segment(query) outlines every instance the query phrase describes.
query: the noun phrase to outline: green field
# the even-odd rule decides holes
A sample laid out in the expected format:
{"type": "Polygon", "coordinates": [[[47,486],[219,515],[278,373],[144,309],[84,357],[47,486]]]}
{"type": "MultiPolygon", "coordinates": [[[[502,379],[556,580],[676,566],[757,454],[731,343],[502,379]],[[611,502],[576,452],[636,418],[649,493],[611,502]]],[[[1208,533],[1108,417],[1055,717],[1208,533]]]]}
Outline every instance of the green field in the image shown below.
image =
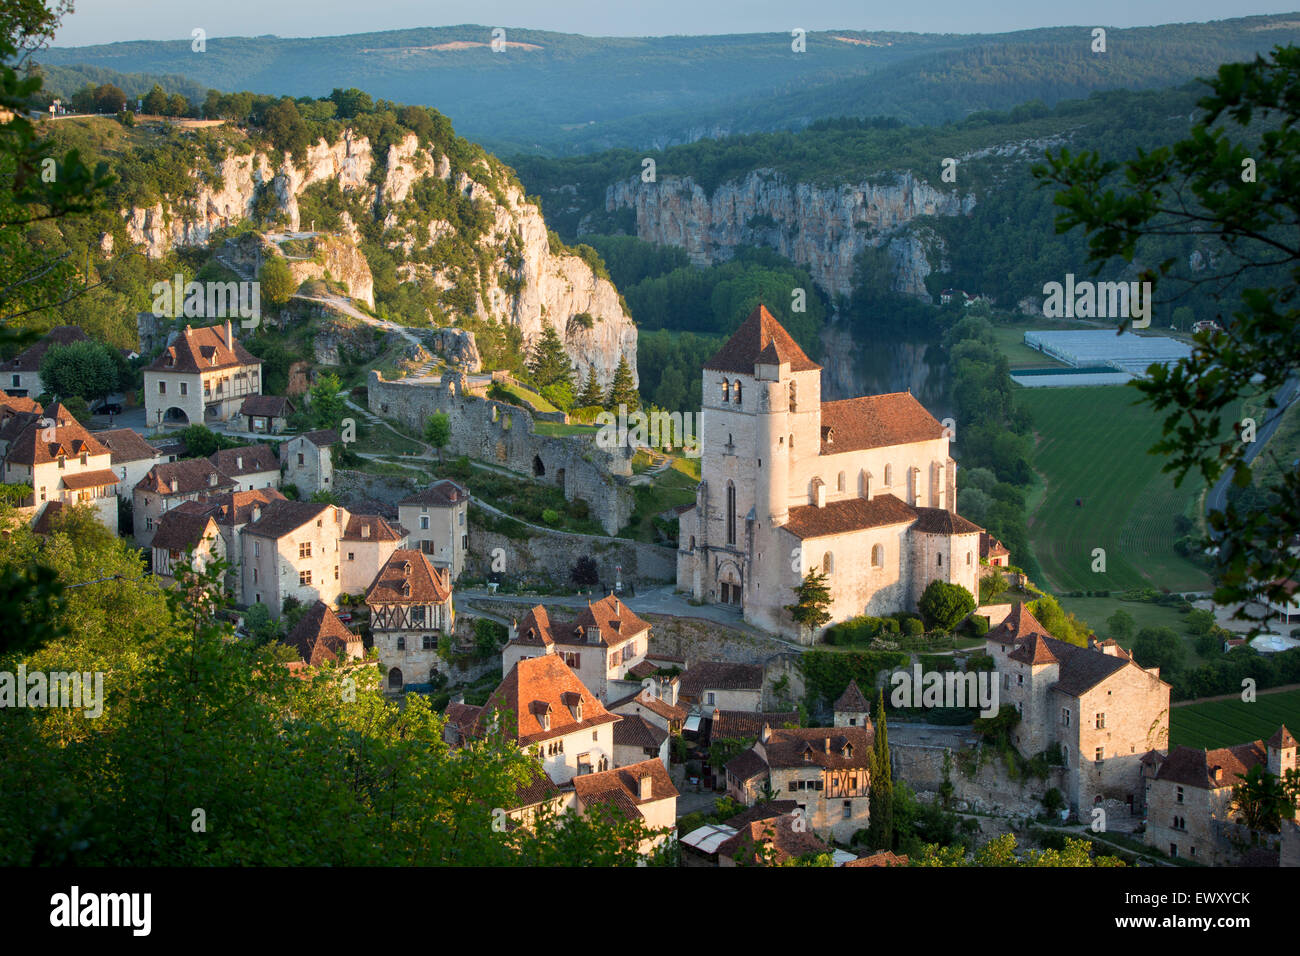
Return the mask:
{"type": "Polygon", "coordinates": [[[1300,726],[1300,689],[1273,693],[1261,693],[1252,704],[1236,699],[1171,707],[1170,726],[1170,747],[1181,745],[1208,749],[1247,743],[1256,739],[1267,740],[1284,722],[1290,729],[1300,726]]]}
{"type": "Polygon", "coordinates": [[[1175,519],[1187,512],[1204,484],[1191,476],[1177,490],[1170,475],[1161,471],[1163,460],[1147,452],[1161,437],[1161,416],[1145,405],[1133,405],[1139,396],[1131,387],[1105,386],[1099,387],[1023,389],[1017,392],[1017,401],[1032,413],[1037,441],[1033,463],[1046,485],[1040,503],[1029,517],[1029,534],[1034,554],[1053,591],[1121,590],[1144,585],[1173,590],[1206,590],[1211,583],[1205,571],[1175,552],[1175,519]],[[1106,572],[1092,571],[1095,548],[1105,549],[1106,572]]]}
{"type": "Polygon", "coordinates": [[[1043,318],[1035,318],[1027,321],[1017,321],[1009,323],[998,322],[993,325],[993,331],[999,349],[1007,357],[1010,369],[1033,368],[1064,368],[1068,366],[1024,344],[1023,338],[1026,331],[1044,331],[1079,327],[1079,323],[1043,318]]]}

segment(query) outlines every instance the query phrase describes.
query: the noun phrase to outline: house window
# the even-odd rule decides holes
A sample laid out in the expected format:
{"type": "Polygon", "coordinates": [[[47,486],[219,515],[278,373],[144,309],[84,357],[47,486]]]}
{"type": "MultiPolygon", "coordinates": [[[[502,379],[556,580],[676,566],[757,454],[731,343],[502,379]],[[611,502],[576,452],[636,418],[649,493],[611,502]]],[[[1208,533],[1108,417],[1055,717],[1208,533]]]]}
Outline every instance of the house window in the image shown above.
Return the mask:
{"type": "Polygon", "coordinates": [[[564,656],[564,660],[567,666],[574,669],[580,668],[580,654],[573,652],[565,652],[564,656]]]}
{"type": "Polygon", "coordinates": [[[799,789],[799,782],[793,780],[789,782],[788,787],[789,791],[793,792],[799,789]]]}
{"type": "Polygon", "coordinates": [[[1176,858],[1178,855],[1178,847],[1176,843],[1170,843],[1170,856],[1176,858]]]}
{"type": "Polygon", "coordinates": [[[299,558],[310,558],[312,553],[311,548],[311,542],[304,542],[299,544],[299,558]]]}
{"type": "Polygon", "coordinates": [[[715,696],[714,692],[706,692],[706,705],[713,705],[715,702],[715,696]]]}
{"type": "Polygon", "coordinates": [[[166,394],[166,385],[165,381],[158,381],[158,394],[166,394]]]}
{"type": "Polygon", "coordinates": [[[400,651],[406,650],[406,644],[404,636],[399,636],[396,640],[396,649],[400,651]]]}
{"type": "Polygon", "coordinates": [[[260,556],[260,541],[254,540],[254,557],[260,556]]]}
{"type": "Polygon", "coordinates": [[[312,582],[312,573],[310,570],[300,571],[299,577],[300,579],[300,586],[310,586],[312,582]]]}
{"type": "Polygon", "coordinates": [[[1179,786],[1176,789],[1176,802],[1180,804],[1184,803],[1184,791],[1183,787],[1179,786]]]}
{"type": "Polygon", "coordinates": [[[188,394],[188,383],[184,382],[181,382],[179,388],[180,386],[180,395],[185,396],[188,394]]]}
{"type": "Polygon", "coordinates": [[[428,530],[430,526],[429,523],[429,515],[420,515],[420,530],[428,530]]]}
{"type": "Polygon", "coordinates": [[[1105,729],[1105,713],[1097,713],[1095,716],[1095,725],[1096,729],[1105,729]]]}
{"type": "Polygon", "coordinates": [[[259,583],[259,572],[258,568],[254,567],[253,572],[253,583],[259,583]]]}
{"type": "Polygon", "coordinates": [[[852,800],[844,800],[842,809],[843,819],[850,819],[852,815],[852,800]]]}
{"type": "Polygon", "coordinates": [[[354,560],[354,552],[348,552],[347,555],[347,560],[351,562],[352,561],[354,560]]]}
{"type": "Polygon", "coordinates": [[[339,580],[339,567],[334,565],[334,580],[339,580]]]}
{"type": "Polygon", "coordinates": [[[1100,763],[1103,759],[1104,748],[1098,747],[1095,752],[1095,760],[1100,763]]]}
{"type": "Polygon", "coordinates": [[[437,646],[436,638],[432,635],[424,635],[422,639],[422,648],[425,650],[435,650],[437,646]]]}
{"type": "Polygon", "coordinates": [[[1067,727],[1070,726],[1070,713],[1069,709],[1063,708],[1062,711],[1062,724],[1067,727]]]}
{"type": "MultiPolygon", "coordinates": [[[[153,530],[153,520],[151,516],[146,516],[146,530],[153,530]]],[[[44,500],[44,489],[42,489],[42,500],[44,500]]]]}

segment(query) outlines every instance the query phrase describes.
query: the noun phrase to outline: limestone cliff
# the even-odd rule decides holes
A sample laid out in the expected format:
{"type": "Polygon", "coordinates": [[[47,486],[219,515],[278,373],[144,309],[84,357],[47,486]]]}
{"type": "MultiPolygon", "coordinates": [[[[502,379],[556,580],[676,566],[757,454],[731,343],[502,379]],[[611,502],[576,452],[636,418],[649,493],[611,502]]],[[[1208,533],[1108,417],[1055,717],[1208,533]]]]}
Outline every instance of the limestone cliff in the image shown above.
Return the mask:
{"type": "Polygon", "coordinates": [[[807,268],[827,293],[849,295],[852,290],[855,257],[869,247],[885,247],[891,257],[894,289],[908,294],[926,296],[925,276],[942,267],[946,251],[942,239],[916,221],[919,217],[967,215],[975,206],[974,196],[939,190],[908,172],[896,173],[887,181],[825,186],[793,181],[771,169],[759,169],[736,181],[724,182],[708,193],[690,177],[662,177],[655,183],[643,183],[638,176],[610,185],[606,192],[606,211],[634,210],[638,237],[643,240],[682,247],[696,264],[705,265],[730,258],[739,245],[766,245],[807,268]]]}
{"type": "Polygon", "coordinates": [[[399,283],[413,282],[442,293],[456,292],[430,320],[448,324],[469,317],[511,324],[521,331],[526,348],[539,338],[548,323],[562,336],[581,382],[593,367],[601,383],[609,383],[621,358],[626,358],[635,375],[637,331],[611,281],[597,276],[586,260],[551,242],[539,208],[525,196],[510,171],[493,158],[479,159],[471,171],[455,171],[449,158],[411,134],[377,154],[367,137],[346,131],[335,144],[321,140],[307,150],[303,162],[257,150],[228,153],[215,166],[215,176],[198,176],[191,198],[121,210],[128,237],[153,259],[176,247],[207,244],[217,230],[257,217],[294,233],[323,225],[303,220],[304,195],[315,186],[339,190],[346,208],[328,241],[315,244],[316,260],[295,265],[296,279],[328,276],[344,284],[354,298],[374,306],[374,278],[360,249],[367,224],[392,254],[399,283]],[[427,215],[424,198],[435,185],[451,204],[468,198],[472,207],[487,211],[475,220],[487,228],[469,234],[466,226],[427,215]]]}

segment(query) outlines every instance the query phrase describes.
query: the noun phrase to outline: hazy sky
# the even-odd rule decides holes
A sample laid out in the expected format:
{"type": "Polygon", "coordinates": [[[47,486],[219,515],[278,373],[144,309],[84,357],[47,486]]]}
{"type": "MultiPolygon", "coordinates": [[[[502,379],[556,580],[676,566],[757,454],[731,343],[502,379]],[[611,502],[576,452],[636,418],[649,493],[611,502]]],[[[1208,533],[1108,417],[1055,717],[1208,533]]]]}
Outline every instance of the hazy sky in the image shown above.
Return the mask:
{"type": "Polygon", "coordinates": [[[523,27],[593,35],[652,35],[738,33],[840,28],[927,32],[988,33],[1058,25],[1096,25],[1120,27],[1222,19],[1295,10],[1299,4],[1219,0],[1094,0],[1088,3],[1042,2],[1038,0],[1001,0],[996,4],[976,4],[966,0],[923,0],[908,2],[869,0],[603,0],[454,0],[374,0],[367,2],[328,0],[75,0],[76,11],[66,19],[55,43],[63,47],[136,39],[186,39],[199,26],[210,36],[321,36],[416,27],[476,23],[490,26],[523,27]]]}

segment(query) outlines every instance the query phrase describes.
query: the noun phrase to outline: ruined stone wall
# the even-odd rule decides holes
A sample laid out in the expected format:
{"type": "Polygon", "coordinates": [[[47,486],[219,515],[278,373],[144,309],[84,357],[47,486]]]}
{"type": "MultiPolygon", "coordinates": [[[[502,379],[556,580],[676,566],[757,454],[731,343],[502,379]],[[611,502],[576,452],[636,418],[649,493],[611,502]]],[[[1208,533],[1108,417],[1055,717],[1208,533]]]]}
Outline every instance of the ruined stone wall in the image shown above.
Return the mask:
{"type": "Polygon", "coordinates": [[[561,487],[567,500],[582,499],[588,503],[592,515],[611,536],[628,523],[634,507],[634,497],[625,480],[631,476],[631,448],[601,449],[591,441],[576,437],[548,437],[535,434],[532,414],[521,407],[487,399],[466,391],[464,376],[449,372],[440,383],[387,382],[379,371],[371,371],[368,383],[368,401],[371,412],[394,419],[419,432],[432,414],[442,411],[448,415],[451,435],[445,452],[488,462],[561,487]]]}
{"type": "Polygon", "coordinates": [[[466,571],[472,577],[486,577],[492,569],[494,554],[499,549],[507,578],[525,574],[531,580],[549,580],[556,585],[568,585],[571,569],[580,557],[589,556],[596,562],[602,583],[613,584],[617,568],[621,568],[622,581],[643,586],[668,582],[673,579],[675,554],[669,549],[643,542],[539,530],[527,539],[517,540],[473,526],[466,558],[466,571]]]}

